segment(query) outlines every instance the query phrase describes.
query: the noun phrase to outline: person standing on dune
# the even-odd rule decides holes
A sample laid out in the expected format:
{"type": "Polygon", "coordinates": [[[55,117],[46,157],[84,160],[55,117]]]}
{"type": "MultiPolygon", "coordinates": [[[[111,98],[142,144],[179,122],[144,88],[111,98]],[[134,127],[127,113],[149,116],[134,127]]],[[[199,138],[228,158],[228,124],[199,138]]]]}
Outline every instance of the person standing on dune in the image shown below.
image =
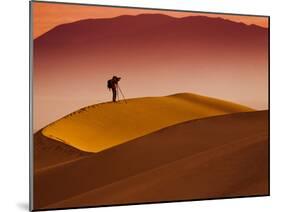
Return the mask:
{"type": "Polygon", "coordinates": [[[116,98],[118,86],[118,82],[120,81],[121,77],[119,77],[113,76],[112,79],[108,80],[107,85],[108,88],[112,90],[113,96],[112,101],[115,102],[116,102],[116,98]]]}

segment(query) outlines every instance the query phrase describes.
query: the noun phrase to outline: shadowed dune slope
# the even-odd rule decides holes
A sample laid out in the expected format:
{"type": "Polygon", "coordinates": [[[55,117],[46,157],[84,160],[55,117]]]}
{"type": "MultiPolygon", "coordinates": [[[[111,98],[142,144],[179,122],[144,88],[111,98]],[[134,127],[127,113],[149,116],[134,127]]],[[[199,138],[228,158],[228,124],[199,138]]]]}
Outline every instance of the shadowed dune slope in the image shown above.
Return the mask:
{"type": "Polygon", "coordinates": [[[34,168],[37,172],[37,170],[51,166],[57,165],[62,163],[66,163],[70,161],[77,160],[84,157],[91,155],[91,153],[84,152],[77,149],[73,147],[63,143],[44,136],[41,131],[40,131],[35,134],[34,135],[34,140],[33,144],[34,150],[34,168]]]}
{"type": "Polygon", "coordinates": [[[106,103],[90,106],[79,110],[51,124],[42,130],[44,136],[69,144],[69,145],[86,152],[98,152],[114,146],[153,132],[165,127],[186,121],[211,116],[239,112],[252,111],[252,109],[244,106],[221,100],[188,93],[183,93],[162,97],[149,97],[129,99],[126,105],[124,102],[114,103],[106,103]]]}
{"type": "Polygon", "coordinates": [[[168,127],[131,141],[100,152],[88,157],[37,171],[34,176],[35,208],[54,208],[88,206],[114,204],[195,199],[202,198],[253,195],[268,195],[268,111],[258,111],[256,112],[247,112],[224,115],[189,121],[168,127]]]}

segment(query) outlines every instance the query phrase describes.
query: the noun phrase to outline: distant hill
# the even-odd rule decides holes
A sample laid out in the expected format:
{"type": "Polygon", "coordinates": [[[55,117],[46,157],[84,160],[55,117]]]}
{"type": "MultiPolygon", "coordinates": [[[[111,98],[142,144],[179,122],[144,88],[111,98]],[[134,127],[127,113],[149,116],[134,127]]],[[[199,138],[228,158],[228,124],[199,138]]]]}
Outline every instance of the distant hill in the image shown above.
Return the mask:
{"type": "Polygon", "coordinates": [[[232,43],[244,43],[248,46],[255,44],[264,44],[265,33],[267,33],[267,29],[256,25],[247,25],[242,23],[238,23],[220,18],[213,18],[202,16],[194,16],[182,18],[176,18],[164,15],[156,14],[141,14],[143,15],[131,16],[127,15],[106,19],[91,19],[81,20],[76,22],[59,25],[41,36],[35,39],[35,50],[41,50],[44,48],[54,52],[64,52],[67,48],[71,49],[75,47],[79,49],[88,49],[93,51],[92,47],[100,47],[106,45],[106,43],[101,43],[96,41],[119,42],[132,42],[136,44],[141,44],[156,38],[161,38],[154,41],[163,45],[168,45],[162,41],[177,38],[174,44],[183,39],[185,43],[190,43],[205,38],[208,43],[216,41],[222,45],[221,41],[232,43]],[[65,48],[58,48],[59,46],[65,48]]]}

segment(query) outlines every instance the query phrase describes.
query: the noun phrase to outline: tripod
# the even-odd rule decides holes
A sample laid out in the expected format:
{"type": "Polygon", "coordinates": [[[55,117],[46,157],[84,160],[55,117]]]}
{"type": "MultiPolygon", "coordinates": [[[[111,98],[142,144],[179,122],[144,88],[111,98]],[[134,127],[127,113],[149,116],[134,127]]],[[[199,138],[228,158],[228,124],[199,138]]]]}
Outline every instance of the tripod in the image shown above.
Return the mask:
{"type": "MultiPolygon", "coordinates": [[[[123,93],[120,87],[118,86],[120,85],[117,85],[118,91],[120,91],[121,94],[126,104],[127,104],[127,102],[123,93]]],[[[118,99],[119,101],[119,92],[117,92],[118,99]]]]}

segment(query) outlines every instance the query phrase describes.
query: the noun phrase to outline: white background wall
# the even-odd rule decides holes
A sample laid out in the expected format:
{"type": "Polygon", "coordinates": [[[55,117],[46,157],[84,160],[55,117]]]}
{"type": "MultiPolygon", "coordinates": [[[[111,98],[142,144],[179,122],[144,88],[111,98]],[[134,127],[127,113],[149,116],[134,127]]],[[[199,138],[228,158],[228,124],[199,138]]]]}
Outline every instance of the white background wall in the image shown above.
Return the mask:
{"type": "MultiPolygon", "coordinates": [[[[0,181],[0,211],[27,211],[29,190],[28,179],[28,169],[29,103],[28,98],[29,72],[28,68],[29,60],[29,2],[26,0],[5,0],[0,3],[0,74],[0,181]]],[[[280,65],[281,16],[279,2],[275,0],[206,0],[79,0],[72,0],[72,2],[78,2],[100,4],[134,6],[156,8],[162,8],[218,12],[241,13],[267,15],[271,15],[271,181],[271,196],[262,198],[249,198],[190,202],[132,206],[98,208],[92,209],[82,209],[74,211],[98,211],[102,212],[119,211],[153,211],[157,210],[166,211],[214,211],[219,212],[230,211],[275,211],[281,207],[280,197],[281,165],[281,156],[280,122],[281,96],[279,91],[281,82],[280,74],[281,70],[280,65]]]]}

